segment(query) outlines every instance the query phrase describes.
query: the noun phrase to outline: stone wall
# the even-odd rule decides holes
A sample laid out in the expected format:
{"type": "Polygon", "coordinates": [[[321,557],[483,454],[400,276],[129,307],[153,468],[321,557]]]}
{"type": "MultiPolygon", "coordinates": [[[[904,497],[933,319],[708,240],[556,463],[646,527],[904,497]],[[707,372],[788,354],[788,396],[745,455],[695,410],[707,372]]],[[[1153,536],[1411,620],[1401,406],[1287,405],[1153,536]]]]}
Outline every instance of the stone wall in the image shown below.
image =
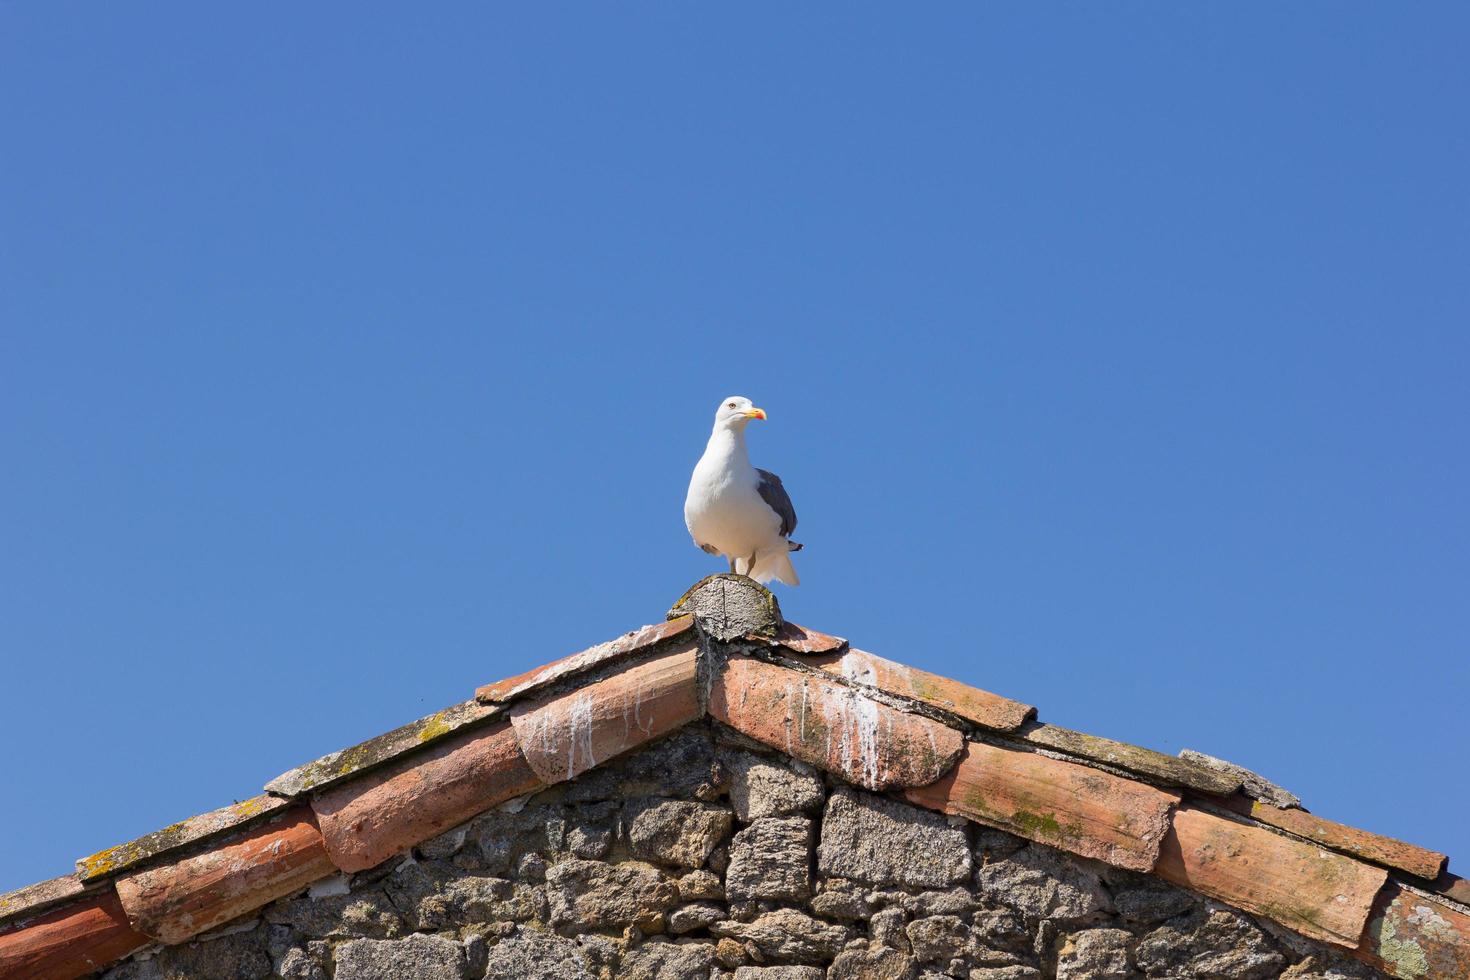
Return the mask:
{"type": "Polygon", "coordinates": [[[1344,955],[1144,875],[1120,870],[843,785],[715,726],[695,725],[639,753],[529,798],[510,802],[367,872],[327,880],[196,943],[145,951],[103,975],[110,980],[470,980],[484,977],[772,980],[968,978],[972,980],[1070,980],[1157,977],[1316,980],[1381,977],[1344,955]]]}

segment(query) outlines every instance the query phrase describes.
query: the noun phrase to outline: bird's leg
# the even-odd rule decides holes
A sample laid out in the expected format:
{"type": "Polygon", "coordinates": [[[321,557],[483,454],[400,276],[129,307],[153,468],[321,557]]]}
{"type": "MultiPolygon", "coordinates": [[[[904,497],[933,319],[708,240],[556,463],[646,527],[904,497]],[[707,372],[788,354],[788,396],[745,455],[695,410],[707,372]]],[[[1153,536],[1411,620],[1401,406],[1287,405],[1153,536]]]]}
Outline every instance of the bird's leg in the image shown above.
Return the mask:
{"type": "Polygon", "coordinates": [[[749,557],[745,559],[745,574],[748,578],[753,570],[758,552],[758,550],[752,553],[749,557]]]}
{"type": "Polygon", "coordinates": [[[733,556],[728,556],[729,570],[731,574],[737,574],[737,561],[733,556]]]}

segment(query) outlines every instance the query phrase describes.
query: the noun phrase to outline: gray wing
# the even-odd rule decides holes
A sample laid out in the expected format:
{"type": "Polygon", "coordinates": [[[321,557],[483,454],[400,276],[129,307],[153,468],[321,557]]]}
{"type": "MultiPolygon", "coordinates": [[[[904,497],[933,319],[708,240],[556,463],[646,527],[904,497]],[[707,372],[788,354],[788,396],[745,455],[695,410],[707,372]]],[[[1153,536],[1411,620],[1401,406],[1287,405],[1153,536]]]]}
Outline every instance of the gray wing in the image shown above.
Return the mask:
{"type": "Polygon", "coordinates": [[[780,535],[787,538],[793,533],[797,523],[797,517],[791,500],[778,476],[763,469],[756,469],[759,475],[758,490],[763,500],[781,519],[780,535]]]}

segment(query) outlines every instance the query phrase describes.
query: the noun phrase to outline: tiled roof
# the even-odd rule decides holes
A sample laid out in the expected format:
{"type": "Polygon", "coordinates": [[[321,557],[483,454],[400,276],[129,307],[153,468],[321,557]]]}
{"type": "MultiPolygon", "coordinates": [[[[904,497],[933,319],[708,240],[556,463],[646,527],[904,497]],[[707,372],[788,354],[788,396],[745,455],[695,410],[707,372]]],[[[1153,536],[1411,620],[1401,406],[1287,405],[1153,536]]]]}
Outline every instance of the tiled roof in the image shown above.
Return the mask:
{"type": "Polygon", "coordinates": [[[1447,872],[1445,855],[1322,819],[1301,809],[1291,794],[1236,766],[1192,752],[1175,757],[1038,722],[1028,705],[852,648],[844,639],[784,622],[774,595],[746,578],[720,574],[695,585],[663,622],[477,690],[475,698],[276,777],[260,795],[79,860],[76,873],[0,896],[0,977],[69,978],[84,976],[151,943],[179,944],[329,876],[368,869],[500,803],[578,776],[608,760],[705,717],[854,784],[1120,867],[1148,873],[1342,948],[1391,975],[1412,979],[1470,977],[1470,884],[1447,872]]]}

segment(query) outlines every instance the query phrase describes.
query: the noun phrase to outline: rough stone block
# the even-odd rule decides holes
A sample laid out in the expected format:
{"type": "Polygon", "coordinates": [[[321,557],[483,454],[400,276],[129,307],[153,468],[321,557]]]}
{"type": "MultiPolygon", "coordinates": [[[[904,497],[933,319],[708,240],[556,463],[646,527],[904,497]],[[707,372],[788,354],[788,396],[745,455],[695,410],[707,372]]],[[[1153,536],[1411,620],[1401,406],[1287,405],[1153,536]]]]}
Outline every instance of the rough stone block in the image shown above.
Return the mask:
{"type": "Polygon", "coordinates": [[[767,967],[745,966],[740,967],[735,971],[734,980],[823,980],[828,976],[827,972],[818,967],[785,965],[767,967]]]}
{"type": "Polygon", "coordinates": [[[357,939],[343,943],[336,951],[335,980],[465,980],[469,973],[464,947],[459,943],[437,936],[415,934],[402,939],[394,940],[357,939]]]}
{"type": "Polygon", "coordinates": [[[594,980],[596,973],[590,969],[582,948],[575,942],[541,930],[521,928],[489,949],[485,978],[506,978],[512,980],[594,980]]]}
{"type": "Polygon", "coordinates": [[[553,924],[582,928],[619,927],[652,921],[675,906],[679,900],[678,888],[657,868],[637,862],[609,863],[574,859],[554,866],[547,871],[546,884],[553,924]]]}
{"type": "Polygon", "coordinates": [[[709,942],[648,942],[625,957],[617,974],[618,980],[707,980],[715,955],[715,945],[709,942]]]}
{"type": "Polygon", "coordinates": [[[800,902],[811,895],[812,820],[804,817],[767,817],[758,819],[737,834],[731,842],[726,880],[726,892],[731,901],[762,900],[800,902]]]}
{"type": "Polygon", "coordinates": [[[881,886],[940,888],[965,882],[970,876],[971,856],[965,830],[953,827],[941,816],[892,800],[843,788],[834,793],[828,800],[822,825],[817,868],[824,875],[846,878],[881,886]]]}
{"type": "Polygon", "coordinates": [[[730,782],[730,798],[736,818],[745,824],[762,817],[783,816],[814,812],[822,806],[825,794],[821,779],[811,772],[798,772],[787,763],[728,748],[720,753],[720,759],[728,771],[730,782]]]}
{"type": "Polygon", "coordinates": [[[797,910],[784,908],[761,914],[749,923],[729,920],[711,925],[711,932],[716,936],[733,938],[749,944],[765,959],[779,963],[819,963],[831,960],[852,935],[848,928],[819,921],[797,910]]]}
{"type": "Polygon", "coordinates": [[[1133,967],[1129,950],[1134,937],[1127,930],[1108,928],[1082,930],[1064,937],[1057,955],[1056,980],[1133,980],[1142,976],[1133,967]]]}
{"type": "Polygon", "coordinates": [[[688,868],[699,868],[728,836],[733,821],[729,810],[709,803],[654,798],[631,801],[624,807],[624,818],[631,855],[642,860],[688,868]]]}
{"type": "Polygon", "coordinates": [[[1247,918],[1231,910],[1197,908],[1187,916],[1173,920],[1145,935],[1136,947],[1137,964],[1151,977],[1219,977],[1234,980],[1266,980],[1277,976],[1287,960],[1266,934],[1247,918]]]}
{"type": "Polygon", "coordinates": [[[976,888],[981,895],[1000,905],[1018,910],[1030,918],[1054,920],[1063,923],[1082,921],[1112,908],[1108,893],[1096,869],[1051,847],[1033,845],[979,868],[975,875],[976,888]]]}

